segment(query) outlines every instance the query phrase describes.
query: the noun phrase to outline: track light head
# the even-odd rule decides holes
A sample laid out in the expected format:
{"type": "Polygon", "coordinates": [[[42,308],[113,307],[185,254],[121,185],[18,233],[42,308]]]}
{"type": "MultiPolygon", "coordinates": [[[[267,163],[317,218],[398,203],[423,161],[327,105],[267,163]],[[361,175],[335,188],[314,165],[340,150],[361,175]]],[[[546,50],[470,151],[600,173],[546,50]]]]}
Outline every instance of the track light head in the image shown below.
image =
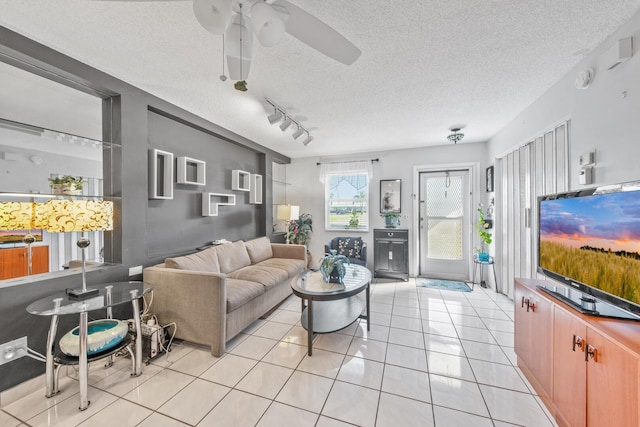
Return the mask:
{"type": "Polygon", "coordinates": [[[284,121],[280,124],[280,128],[283,132],[291,125],[292,121],[290,117],[286,116],[285,115],[284,121]]]}
{"type": "Polygon", "coordinates": [[[304,129],[298,125],[298,127],[296,131],[292,134],[292,136],[294,139],[298,139],[304,133],[304,129]]]}
{"type": "Polygon", "coordinates": [[[283,116],[282,112],[281,112],[277,109],[274,108],[274,113],[270,115],[267,117],[270,124],[274,124],[281,120],[283,116]]]}
{"type": "Polygon", "coordinates": [[[306,139],[303,141],[303,145],[306,146],[311,143],[314,138],[314,137],[308,134],[306,139]]]}

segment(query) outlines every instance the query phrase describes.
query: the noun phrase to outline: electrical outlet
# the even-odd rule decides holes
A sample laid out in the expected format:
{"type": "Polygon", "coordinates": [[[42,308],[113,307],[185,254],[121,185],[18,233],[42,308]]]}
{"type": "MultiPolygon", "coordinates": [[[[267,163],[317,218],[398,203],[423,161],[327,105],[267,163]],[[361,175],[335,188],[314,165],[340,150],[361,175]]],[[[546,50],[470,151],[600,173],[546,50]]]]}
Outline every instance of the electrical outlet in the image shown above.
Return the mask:
{"type": "Polygon", "coordinates": [[[27,354],[27,337],[25,336],[14,340],[0,345],[0,365],[7,363],[24,356],[27,354]]]}
{"type": "Polygon", "coordinates": [[[135,275],[142,274],[143,272],[143,267],[141,266],[137,266],[133,267],[130,267],[129,270],[129,276],[133,276],[135,275]]]}

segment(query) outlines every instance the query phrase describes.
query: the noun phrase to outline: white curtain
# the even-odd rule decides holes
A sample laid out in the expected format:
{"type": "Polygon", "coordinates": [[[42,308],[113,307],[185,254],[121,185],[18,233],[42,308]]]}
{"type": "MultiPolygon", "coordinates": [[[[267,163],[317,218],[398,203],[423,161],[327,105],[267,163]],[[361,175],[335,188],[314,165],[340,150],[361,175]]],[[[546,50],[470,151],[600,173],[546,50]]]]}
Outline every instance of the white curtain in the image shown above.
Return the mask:
{"type": "Polygon", "coordinates": [[[497,171],[496,200],[498,208],[496,215],[496,250],[497,266],[496,271],[501,292],[513,298],[514,278],[534,278],[537,274],[537,196],[551,194],[568,190],[569,121],[567,121],[546,132],[497,160],[497,171]]]}
{"type": "Polygon", "coordinates": [[[362,161],[332,162],[333,163],[321,163],[319,181],[324,184],[328,175],[334,175],[338,174],[343,175],[349,175],[355,173],[367,172],[369,183],[373,177],[373,169],[371,160],[364,160],[362,161]]]}

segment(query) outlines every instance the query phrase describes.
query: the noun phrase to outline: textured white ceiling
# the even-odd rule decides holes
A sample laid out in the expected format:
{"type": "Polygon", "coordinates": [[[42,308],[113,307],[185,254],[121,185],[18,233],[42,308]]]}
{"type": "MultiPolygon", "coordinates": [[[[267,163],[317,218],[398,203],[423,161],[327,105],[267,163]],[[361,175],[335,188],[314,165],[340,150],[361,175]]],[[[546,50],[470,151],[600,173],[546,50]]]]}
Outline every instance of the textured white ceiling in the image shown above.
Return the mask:
{"type": "Polygon", "coordinates": [[[349,67],[326,57],[288,35],[275,47],[265,48],[255,43],[247,93],[235,91],[231,81],[222,82],[222,39],[207,32],[196,22],[190,1],[114,2],[79,0],[0,0],[0,24],[115,76],[258,143],[294,158],[445,144],[449,127],[464,126],[464,143],[486,141],[580,61],[587,54],[640,9],[640,0],[451,0],[447,1],[371,0],[289,0],[338,30],[362,50],[362,56],[349,67]],[[270,111],[263,97],[269,97],[284,107],[312,133],[316,140],[306,147],[276,126],[269,125],[266,116],[270,111]]]}

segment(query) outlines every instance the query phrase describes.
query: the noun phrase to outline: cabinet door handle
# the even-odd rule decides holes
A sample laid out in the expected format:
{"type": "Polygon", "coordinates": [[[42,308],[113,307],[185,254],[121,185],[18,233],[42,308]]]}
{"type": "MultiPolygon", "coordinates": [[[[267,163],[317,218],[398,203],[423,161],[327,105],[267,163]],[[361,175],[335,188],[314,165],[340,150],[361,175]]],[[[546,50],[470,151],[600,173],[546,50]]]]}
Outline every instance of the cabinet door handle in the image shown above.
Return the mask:
{"type": "Polygon", "coordinates": [[[523,309],[526,303],[527,308],[527,312],[531,311],[535,311],[535,303],[532,303],[529,298],[525,298],[523,295],[521,303],[521,306],[523,309]]]}
{"type": "Polygon", "coordinates": [[[583,338],[575,334],[573,334],[573,342],[572,349],[575,353],[577,346],[580,350],[584,351],[584,342],[583,338]]]}
{"type": "Polygon", "coordinates": [[[595,362],[597,362],[597,349],[593,346],[589,344],[586,344],[585,351],[585,362],[588,362],[590,357],[595,362]]]}

